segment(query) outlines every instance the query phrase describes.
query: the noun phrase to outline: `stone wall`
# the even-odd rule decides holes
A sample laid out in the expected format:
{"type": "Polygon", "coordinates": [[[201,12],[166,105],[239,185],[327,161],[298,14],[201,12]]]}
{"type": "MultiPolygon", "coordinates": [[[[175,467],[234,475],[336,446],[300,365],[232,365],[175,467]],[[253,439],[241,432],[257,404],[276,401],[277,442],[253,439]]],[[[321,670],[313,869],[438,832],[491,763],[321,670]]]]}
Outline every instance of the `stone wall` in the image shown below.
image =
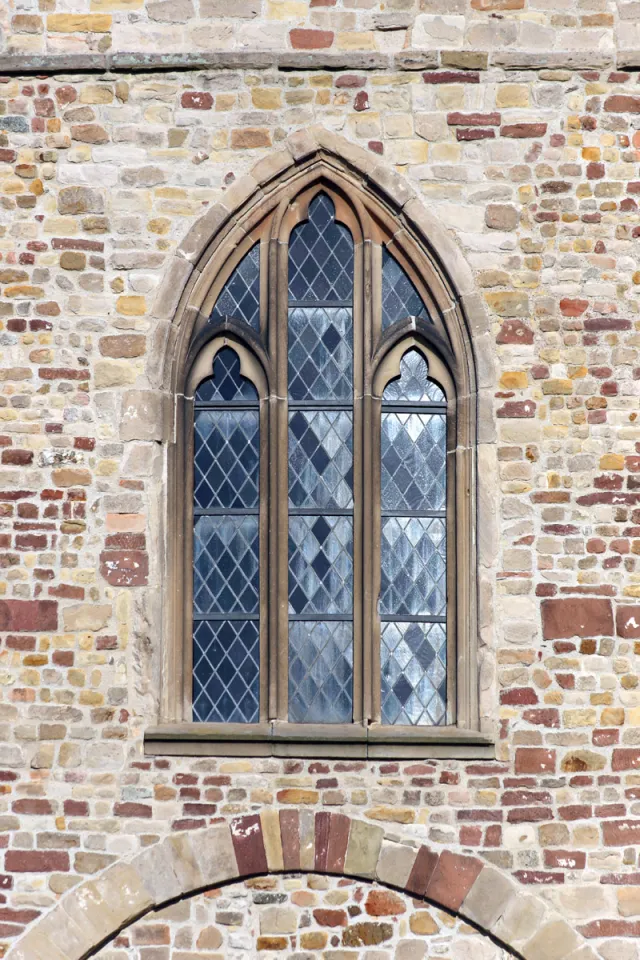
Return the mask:
{"type": "Polygon", "coordinates": [[[20,77],[14,55],[134,51],[144,42],[159,53],[212,36],[199,23],[165,24],[162,3],[77,6],[74,15],[44,0],[40,10],[5,8],[6,76],[0,77],[0,741],[0,939],[5,949],[70,887],[162,838],[269,807],[344,811],[441,850],[471,851],[550,903],[592,942],[602,960],[637,960],[640,929],[640,690],[640,553],[639,298],[640,92],[635,74],[617,69],[634,37],[634,4],[535,4],[511,0],[442,9],[425,0],[408,38],[404,3],[259,3],[225,24],[237,64],[197,70],[70,72],[73,61],[60,61],[57,72],[35,58],[20,77]],[[142,733],[159,719],[165,440],[134,399],[156,389],[158,357],[157,291],[175,250],[198,218],[229,195],[240,177],[314,123],[358,146],[411,184],[466,258],[490,320],[492,396],[480,412],[488,450],[481,466],[494,491],[484,511],[496,519],[480,531],[483,579],[493,613],[481,625],[483,686],[497,738],[497,761],[374,762],[144,758],[142,733]],[[279,54],[295,48],[291,30],[331,33],[324,56],[283,70],[242,48],[255,28],[279,54]],[[503,67],[497,40],[478,41],[479,29],[544,39],[544,56],[503,67]],[[79,17],[71,32],[57,31],[55,17],[79,17]],[[330,59],[357,51],[349,70],[330,59]],[[577,69],[568,52],[584,47],[577,69]]]}
{"type": "Polygon", "coordinates": [[[426,956],[446,960],[506,960],[513,955],[450,914],[381,887],[316,875],[257,878],[202,894],[157,911],[127,928],[96,954],[96,960],[210,960],[214,957],[251,956],[268,951],[277,957],[285,951],[296,954],[299,960],[371,960],[373,951],[377,960],[423,960],[426,956]]]}
{"type": "Polygon", "coordinates": [[[44,0],[37,6],[26,3],[7,4],[0,22],[4,32],[2,51],[9,55],[74,55],[144,52],[159,57],[166,54],[246,50],[272,52],[321,50],[341,55],[353,53],[392,54],[405,50],[435,52],[439,50],[502,53],[512,51],[585,53],[587,60],[612,58],[617,50],[627,55],[640,46],[640,16],[636,0],[592,0],[588,2],[536,0],[390,0],[386,4],[375,0],[236,0],[232,7],[227,0],[79,0],[71,5],[58,0],[44,0]]]}

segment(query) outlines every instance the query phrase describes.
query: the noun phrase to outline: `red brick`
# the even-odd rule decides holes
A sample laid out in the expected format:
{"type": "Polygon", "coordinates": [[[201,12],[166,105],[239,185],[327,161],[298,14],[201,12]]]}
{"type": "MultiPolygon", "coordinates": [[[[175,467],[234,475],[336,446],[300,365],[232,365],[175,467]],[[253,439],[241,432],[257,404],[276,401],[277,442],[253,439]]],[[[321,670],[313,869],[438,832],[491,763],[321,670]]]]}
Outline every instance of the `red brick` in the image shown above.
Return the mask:
{"type": "Polygon", "coordinates": [[[188,109],[207,110],[212,109],[214,101],[212,96],[209,92],[186,91],[182,94],[181,101],[181,106],[188,109]]]}
{"type": "Polygon", "coordinates": [[[114,815],[118,817],[137,818],[141,818],[148,819],[152,817],[152,809],[150,805],[134,802],[120,802],[114,804],[114,815]]]}
{"type": "Polygon", "coordinates": [[[604,108],[605,112],[620,113],[629,113],[636,114],[640,113],[640,97],[620,94],[616,94],[608,97],[605,101],[604,108]]]}
{"type": "Polygon", "coordinates": [[[500,130],[500,135],[509,138],[536,138],[544,136],[547,131],[547,123],[517,123],[502,126],[500,130]]]}
{"type": "Polygon", "coordinates": [[[545,639],[558,639],[576,637],[613,636],[613,614],[610,600],[582,597],[580,598],[546,599],[541,602],[543,634],[545,639]]]}
{"type": "Polygon", "coordinates": [[[240,876],[263,873],[267,873],[267,862],[262,833],[261,821],[259,815],[250,815],[231,820],[231,829],[234,848],[240,876]]]}
{"type": "Polygon", "coordinates": [[[546,774],[555,773],[556,767],[556,751],[543,748],[531,747],[533,748],[521,747],[516,750],[515,767],[516,774],[546,774]]]}
{"type": "Polygon", "coordinates": [[[626,639],[640,639],[640,605],[621,605],[616,608],[616,631],[617,635],[626,639]]]}
{"type": "Polygon", "coordinates": [[[314,918],[319,925],[330,927],[347,927],[347,916],[346,911],[338,909],[318,908],[313,911],[314,918]]]}
{"type": "Polygon", "coordinates": [[[452,112],[447,115],[447,123],[451,126],[499,126],[501,121],[501,117],[500,113],[496,112],[484,114],[480,113],[470,113],[452,112]]]}
{"type": "Polygon", "coordinates": [[[560,308],[561,312],[564,316],[575,317],[581,316],[585,312],[589,305],[589,301],[587,300],[576,298],[563,298],[560,302],[560,308]]]}
{"type": "Polygon", "coordinates": [[[581,870],[585,868],[586,864],[586,853],[578,851],[554,850],[545,849],[544,854],[544,866],[547,868],[577,869],[581,870]]]}
{"type": "Polygon", "coordinates": [[[358,112],[362,112],[369,109],[368,93],[364,90],[360,90],[356,95],[354,99],[354,110],[358,112]]]}
{"type": "Polygon", "coordinates": [[[603,837],[605,846],[616,847],[637,846],[640,842],[640,820],[627,820],[618,820],[604,821],[602,824],[603,837]]]}
{"type": "Polygon", "coordinates": [[[429,71],[422,74],[423,82],[430,84],[467,83],[475,84],[479,83],[480,77],[479,72],[475,71],[429,71]]]}
{"type": "Polygon", "coordinates": [[[457,854],[444,850],[441,854],[430,881],[426,893],[426,897],[450,910],[457,911],[483,868],[482,862],[474,857],[470,857],[457,854]]]}
{"type": "Polygon", "coordinates": [[[137,550],[105,550],[100,555],[100,573],[112,586],[129,587],[146,585],[148,581],[149,566],[148,553],[137,550]]]}
{"type": "Polygon", "coordinates": [[[11,599],[0,601],[0,631],[24,632],[53,631],[57,630],[58,622],[58,605],[56,601],[50,600],[18,600],[11,599]]]}
{"type": "Polygon", "coordinates": [[[461,142],[468,141],[475,141],[495,138],[496,134],[494,128],[470,128],[458,127],[456,130],[456,139],[461,142]]]}
{"type": "Polygon", "coordinates": [[[497,344],[514,345],[529,345],[533,343],[533,333],[531,329],[519,319],[509,319],[503,323],[496,338],[497,344]]]}
{"type": "Polygon", "coordinates": [[[307,50],[324,49],[331,47],[334,39],[334,35],[333,31],[308,29],[302,28],[295,28],[289,32],[290,41],[293,49],[303,49],[307,50]]]}
{"type": "Polygon", "coordinates": [[[5,869],[12,873],[39,873],[68,872],[70,868],[68,852],[58,851],[8,850],[5,855],[5,869]]]}

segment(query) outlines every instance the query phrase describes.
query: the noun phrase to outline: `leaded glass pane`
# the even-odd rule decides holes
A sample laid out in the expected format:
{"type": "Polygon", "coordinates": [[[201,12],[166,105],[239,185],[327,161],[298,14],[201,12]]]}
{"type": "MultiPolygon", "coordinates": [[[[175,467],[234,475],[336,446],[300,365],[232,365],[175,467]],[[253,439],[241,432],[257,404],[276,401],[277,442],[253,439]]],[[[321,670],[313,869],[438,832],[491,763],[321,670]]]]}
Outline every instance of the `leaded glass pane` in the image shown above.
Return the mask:
{"type": "Polygon", "coordinates": [[[226,722],[249,723],[259,721],[259,625],[257,621],[245,620],[221,620],[217,621],[195,621],[193,636],[193,717],[196,722],[226,722]]]}
{"type": "Polygon", "coordinates": [[[240,373],[240,360],[238,354],[231,347],[224,347],[216,353],[213,363],[212,377],[205,380],[199,385],[195,393],[195,402],[215,403],[220,402],[258,403],[258,395],[254,385],[240,373]]]}
{"type": "Polygon", "coordinates": [[[353,483],[352,422],[352,412],[330,410],[326,411],[298,410],[289,414],[289,505],[296,507],[317,507],[329,509],[352,507],[353,502],[352,487],[353,483]]]}
{"type": "Polygon", "coordinates": [[[288,360],[289,398],[293,401],[323,400],[340,401],[350,401],[353,393],[352,380],[353,358],[352,335],[352,310],[348,308],[319,307],[294,307],[289,309],[289,345],[288,360]]]}
{"type": "Polygon", "coordinates": [[[382,505],[383,510],[421,511],[444,510],[446,503],[446,420],[445,415],[399,412],[383,412],[381,439],[382,467],[381,475],[382,505]]]}
{"type": "Polygon", "coordinates": [[[380,614],[403,615],[429,615],[444,616],[446,612],[446,528],[444,519],[429,517],[382,517],[380,614]]]}
{"type": "Polygon", "coordinates": [[[295,301],[351,301],[353,293],[353,240],[347,228],[335,222],[335,210],[332,200],[324,193],[316,195],[309,208],[309,219],[294,229],[289,242],[289,299],[295,301]]]}
{"type": "Polygon", "coordinates": [[[194,506],[199,509],[216,508],[250,508],[258,505],[259,456],[259,412],[255,410],[240,410],[226,409],[196,410],[194,428],[194,506]]]}
{"type": "Polygon", "coordinates": [[[428,366],[424,357],[417,349],[411,349],[403,355],[400,364],[400,376],[389,382],[383,393],[383,403],[403,402],[414,403],[446,403],[446,397],[440,386],[428,378],[428,366]]]}
{"type": "Polygon", "coordinates": [[[351,614],[353,589],[353,521],[351,517],[309,516],[289,516],[289,612],[293,614],[351,614]]]}
{"type": "Polygon", "coordinates": [[[289,718],[291,722],[308,723],[346,723],[352,720],[353,655],[352,626],[351,622],[293,621],[289,625],[289,718]]]}
{"type": "Polygon", "coordinates": [[[231,274],[218,297],[211,316],[211,322],[219,322],[227,317],[243,321],[257,330],[260,324],[260,245],[258,241],[243,258],[231,274]]]}
{"type": "Polygon", "coordinates": [[[201,516],[196,518],[194,529],[194,611],[198,614],[223,613],[254,613],[258,611],[259,586],[259,536],[257,516],[201,516]]]}
{"type": "Polygon", "coordinates": [[[382,720],[385,724],[436,725],[443,723],[446,717],[446,687],[447,683],[446,640],[446,628],[444,623],[388,622],[382,624],[381,644],[382,720]]]}
{"type": "Polygon", "coordinates": [[[420,295],[405,271],[390,253],[383,247],[382,284],[382,325],[384,329],[396,322],[410,316],[429,321],[430,319],[427,309],[420,295]]]}

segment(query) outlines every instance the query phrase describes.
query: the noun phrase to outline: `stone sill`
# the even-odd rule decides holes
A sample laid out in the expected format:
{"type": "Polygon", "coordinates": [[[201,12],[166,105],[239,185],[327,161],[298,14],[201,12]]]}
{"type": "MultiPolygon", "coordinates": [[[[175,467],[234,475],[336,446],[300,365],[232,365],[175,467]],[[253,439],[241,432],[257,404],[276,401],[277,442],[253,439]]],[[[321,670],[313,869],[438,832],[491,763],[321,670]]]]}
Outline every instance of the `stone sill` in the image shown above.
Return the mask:
{"type": "Polygon", "coordinates": [[[64,54],[0,54],[0,74],[20,76],[61,73],[107,73],[194,70],[254,69],[309,70],[337,70],[348,69],[386,71],[416,71],[428,69],[486,70],[492,67],[509,70],[566,69],[602,69],[606,68],[631,69],[640,67],[640,50],[624,50],[616,52],[524,50],[520,51],[452,50],[428,50],[408,49],[394,54],[365,51],[344,53],[329,51],[270,51],[258,50],[161,53],[127,52],[64,54]]]}
{"type": "Polygon", "coordinates": [[[280,721],[252,724],[229,724],[185,723],[167,724],[147,729],[144,736],[144,749],[147,756],[293,757],[302,758],[369,759],[495,759],[495,743],[491,738],[479,732],[454,727],[428,728],[391,727],[382,725],[338,724],[334,725],[292,724],[280,721]]]}

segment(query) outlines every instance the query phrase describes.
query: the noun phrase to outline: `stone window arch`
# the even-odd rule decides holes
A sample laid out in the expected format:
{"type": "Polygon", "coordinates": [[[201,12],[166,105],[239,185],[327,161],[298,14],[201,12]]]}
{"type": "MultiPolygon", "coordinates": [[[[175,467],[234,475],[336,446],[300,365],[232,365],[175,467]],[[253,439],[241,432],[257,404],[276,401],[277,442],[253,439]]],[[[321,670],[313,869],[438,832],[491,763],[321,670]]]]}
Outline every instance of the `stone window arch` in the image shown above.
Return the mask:
{"type": "Polygon", "coordinates": [[[165,723],[145,735],[147,752],[377,756],[469,755],[489,749],[489,739],[480,732],[477,689],[475,515],[476,402],[474,362],[434,261],[376,196],[326,164],[316,162],[286,178],[251,210],[236,239],[232,234],[206,254],[181,309],[179,355],[175,363],[176,437],[171,468],[173,496],[172,633],[168,661],[171,691],[163,700],[165,723]],[[225,464],[251,493],[251,503],[217,502],[211,508],[198,501],[199,455],[219,479],[221,466],[202,445],[197,424],[212,417],[201,392],[217,379],[216,363],[227,381],[233,366],[238,414],[253,409],[254,483],[237,463],[246,434],[225,464]],[[226,608],[209,583],[232,584],[226,608]],[[235,559],[220,568],[224,537],[235,559]],[[199,530],[215,528],[209,553],[199,530]],[[250,385],[251,401],[243,396],[242,383],[250,385]],[[208,591],[211,610],[199,602],[208,591]]]}

